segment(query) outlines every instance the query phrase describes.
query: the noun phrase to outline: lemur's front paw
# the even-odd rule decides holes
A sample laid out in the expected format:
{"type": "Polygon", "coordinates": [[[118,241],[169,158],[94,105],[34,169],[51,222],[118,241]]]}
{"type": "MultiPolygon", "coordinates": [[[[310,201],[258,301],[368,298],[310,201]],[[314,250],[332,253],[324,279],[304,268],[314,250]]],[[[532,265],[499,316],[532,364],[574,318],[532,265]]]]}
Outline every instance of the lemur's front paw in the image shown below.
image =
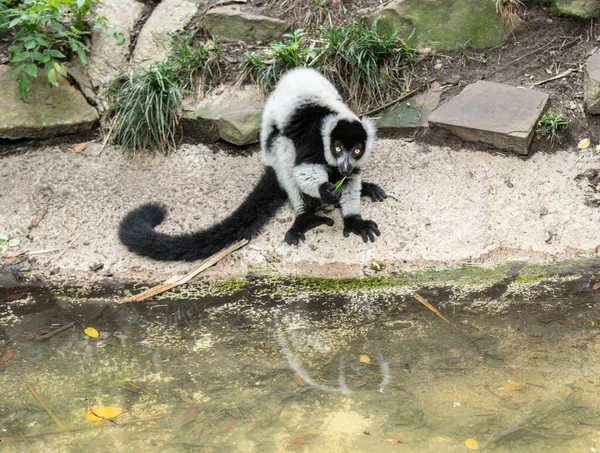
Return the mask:
{"type": "Polygon", "coordinates": [[[298,245],[300,242],[305,240],[305,236],[304,232],[299,231],[292,227],[287,232],[285,236],[285,242],[289,245],[298,245]]]}
{"type": "Polygon", "coordinates": [[[322,225],[332,226],[334,223],[333,219],[327,217],[319,216],[312,214],[303,214],[297,217],[292,227],[288,231],[285,236],[285,241],[290,245],[298,245],[300,242],[305,240],[305,233],[311,229],[315,228],[322,225]]]}
{"type": "Polygon", "coordinates": [[[341,198],[342,192],[339,188],[336,188],[334,184],[330,182],[325,182],[319,186],[319,193],[321,198],[324,203],[330,204],[334,204],[338,202],[341,198]]]}
{"type": "Polygon", "coordinates": [[[373,202],[379,202],[384,200],[387,196],[384,190],[378,185],[373,183],[363,182],[361,189],[361,196],[366,196],[370,197],[373,202]]]}
{"type": "Polygon", "coordinates": [[[344,229],[343,233],[345,237],[349,237],[350,233],[353,233],[361,236],[364,242],[375,242],[375,235],[380,237],[380,232],[376,223],[371,220],[365,220],[359,215],[354,215],[344,218],[344,229]]]}

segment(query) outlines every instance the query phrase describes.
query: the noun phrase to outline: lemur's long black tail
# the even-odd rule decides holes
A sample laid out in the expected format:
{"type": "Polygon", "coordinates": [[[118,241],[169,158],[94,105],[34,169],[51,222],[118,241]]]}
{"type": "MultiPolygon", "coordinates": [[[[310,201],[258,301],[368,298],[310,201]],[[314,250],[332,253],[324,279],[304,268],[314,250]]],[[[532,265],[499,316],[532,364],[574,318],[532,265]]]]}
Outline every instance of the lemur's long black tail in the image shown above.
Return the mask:
{"type": "Polygon", "coordinates": [[[153,230],[165,219],[166,211],[164,206],[154,203],[145,204],[128,213],[122,220],[119,229],[119,237],[122,243],[135,253],[162,261],[176,260],[191,261],[206,258],[235,242],[244,239],[250,239],[277,211],[285,202],[287,198],[285,191],[280,187],[273,169],[266,166],[266,170],[258,183],[237,210],[224,220],[202,231],[177,235],[169,235],[153,230]]]}

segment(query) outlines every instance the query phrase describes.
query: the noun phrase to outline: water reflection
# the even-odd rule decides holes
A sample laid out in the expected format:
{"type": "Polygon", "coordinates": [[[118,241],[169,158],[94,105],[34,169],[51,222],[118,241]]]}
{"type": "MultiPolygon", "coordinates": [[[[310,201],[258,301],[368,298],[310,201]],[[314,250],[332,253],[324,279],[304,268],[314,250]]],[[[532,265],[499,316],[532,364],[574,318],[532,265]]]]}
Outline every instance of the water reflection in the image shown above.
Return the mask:
{"type": "Polygon", "coordinates": [[[474,312],[463,305],[437,305],[464,333],[457,332],[411,298],[384,293],[359,292],[332,297],[299,295],[291,299],[245,293],[232,300],[161,300],[118,306],[111,299],[57,299],[41,294],[0,302],[0,351],[11,348],[15,355],[0,366],[0,445],[5,452],[135,451],[186,452],[192,451],[271,452],[380,452],[384,451],[439,452],[468,451],[465,441],[473,438],[483,452],[579,452],[600,449],[599,381],[600,357],[597,298],[591,295],[568,300],[505,304],[497,300],[474,312]],[[112,422],[86,420],[87,399],[93,407],[117,406],[125,411],[112,422]],[[82,330],[91,325],[101,333],[96,340],[85,335],[82,330]],[[46,339],[47,334],[69,325],[73,326],[46,339]],[[40,396],[37,400],[25,382],[40,396]],[[64,428],[59,428],[50,411],[64,428]]]}

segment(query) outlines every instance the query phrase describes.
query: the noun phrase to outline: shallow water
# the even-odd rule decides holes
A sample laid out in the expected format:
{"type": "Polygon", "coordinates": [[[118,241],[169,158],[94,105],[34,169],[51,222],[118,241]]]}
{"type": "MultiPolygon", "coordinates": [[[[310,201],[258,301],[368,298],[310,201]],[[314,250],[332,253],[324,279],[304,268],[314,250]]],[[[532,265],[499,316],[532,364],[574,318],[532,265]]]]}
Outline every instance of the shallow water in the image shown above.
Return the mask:
{"type": "Polygon", "coordinates": [[[0,450],[4,452],[205,452],[374,452],[397,451],[424,452],[465,452],[465,439],[476,439],[482,452],[590,452],[600,448],[600,313],[599,297],[589,294],[567,300],[550,300],[522,303],[491,302],[476,309],[466,301],[451,306],[429,298],[461,331],[454,329],[412,298],[359,292],[336,297],[303,296],[291,301],[245,293],[228,300],[156,300],[146,303],[118,305],[115,298],[55,298],[43,293],[27,294],[25,298],[11,301],[10,293],[3,293],[0,304],[0,351],[11,347],[15,356],[0,366],[0,450]],[[125,411],[114,420],[89,421],[84,417],[89,407],[118,406],[125,411]],[[41,341],[39,336],[74,321],[74,327],[41,341]],[[97,340],[86,336],[82,330],[91,325],[101,333],[97,340]],[[32,395],[32,388],[57,421],[32,395]]]}

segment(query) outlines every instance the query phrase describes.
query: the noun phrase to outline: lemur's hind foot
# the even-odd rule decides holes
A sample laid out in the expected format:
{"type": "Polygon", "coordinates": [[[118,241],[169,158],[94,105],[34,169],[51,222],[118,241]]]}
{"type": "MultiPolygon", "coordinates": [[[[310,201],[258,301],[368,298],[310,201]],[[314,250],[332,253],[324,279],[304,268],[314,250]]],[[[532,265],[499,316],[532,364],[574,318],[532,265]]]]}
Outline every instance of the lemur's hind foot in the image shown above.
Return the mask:
{"type": "Polygon", "coordinates": [[[323,225],[332,226],[334,223],[333,219],[326,217],[316,215],[312,213],[303,213],[296,218],[292,227],[288,231],[285,236],[285,241],[290,245],[298,245],[300,242],[305,240],[305,233],[310,230],[323,225]]]}
{"type": "Polygon", "coordinates": [[[361,192],[361,196],[366,196],[370,198],[374,202],[379,202],[384,200],[387,196],[386,192],[379,186],[377,184],[365,182],[362,182],[361,192]]]}

